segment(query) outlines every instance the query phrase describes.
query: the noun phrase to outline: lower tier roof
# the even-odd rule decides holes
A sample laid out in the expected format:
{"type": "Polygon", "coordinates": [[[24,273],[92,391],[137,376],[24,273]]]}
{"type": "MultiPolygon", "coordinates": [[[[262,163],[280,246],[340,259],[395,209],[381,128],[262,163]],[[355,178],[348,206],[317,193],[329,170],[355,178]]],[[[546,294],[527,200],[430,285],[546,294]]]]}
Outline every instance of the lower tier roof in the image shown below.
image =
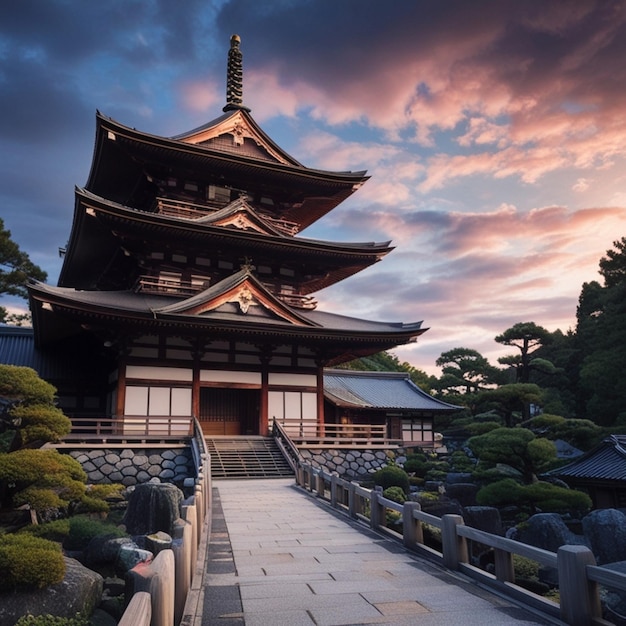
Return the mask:
{"type": "Polygon", "coordinates": [[[238,284],[239,291],[224,291],[216,296],[209,290],[203,304],[197,295],[187,300],[130,291],[84,291],[35,283],[29,285],[29,291],[37,344],[42,345],[74,336],[86,329],[107,338],[115,335],[151,332],[185,335],[198,338],[218,338],[270,345],[292,344],[305,345],[316,351],[325,362],[332,364],[385,350],[414,341],[426,331],[421,322],[411,323],[373,321],[316,310],[310,311],[294,310],[292,316],[288,307],[280,306],[254,289],[255,285],[249,282],[238,284]],[[241,307],[242,289],[246,294],[248,307],[241,307]]]}

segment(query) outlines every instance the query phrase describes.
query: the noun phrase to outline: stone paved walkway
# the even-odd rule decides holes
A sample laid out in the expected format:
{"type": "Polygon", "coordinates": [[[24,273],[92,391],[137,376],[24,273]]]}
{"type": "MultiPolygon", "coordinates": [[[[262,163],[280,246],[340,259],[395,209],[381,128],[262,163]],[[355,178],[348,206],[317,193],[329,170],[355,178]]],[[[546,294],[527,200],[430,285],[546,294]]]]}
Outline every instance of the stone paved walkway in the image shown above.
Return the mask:
{"type": "Polygon", "coordinates": [[[478,587],[463,577],[449,573],[405,551],[400,544],[380,536],[336,513],[297,488],[292,479],[221,481],[214,481],[214,514],[204,579],[204,597],[198,608],[202,607],[201,626],[330,626],[367,624],[436,626],[459,625],[465,626],[555,624],[478,587]]]}

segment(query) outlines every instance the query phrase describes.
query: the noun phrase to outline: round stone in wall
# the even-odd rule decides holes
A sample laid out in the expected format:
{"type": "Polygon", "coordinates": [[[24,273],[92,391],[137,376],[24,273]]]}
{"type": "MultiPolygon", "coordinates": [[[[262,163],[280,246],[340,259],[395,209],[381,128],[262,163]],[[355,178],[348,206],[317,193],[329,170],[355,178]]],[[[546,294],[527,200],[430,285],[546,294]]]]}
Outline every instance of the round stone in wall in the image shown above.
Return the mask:
{"type": "Polygon", "coordinates": [[[143,469],[147,469],[149,466],[149,461],[147,456],[141,454],[137,454],[133,459],[133,465],[136,467],[143,469]]]}
{"type": "Polygon", "coordinates": [[[142,483],[147,482],[152,478],[150,474],[144,470],[141,470],[137,473],[136,478],[138,483],[142,483]]]}

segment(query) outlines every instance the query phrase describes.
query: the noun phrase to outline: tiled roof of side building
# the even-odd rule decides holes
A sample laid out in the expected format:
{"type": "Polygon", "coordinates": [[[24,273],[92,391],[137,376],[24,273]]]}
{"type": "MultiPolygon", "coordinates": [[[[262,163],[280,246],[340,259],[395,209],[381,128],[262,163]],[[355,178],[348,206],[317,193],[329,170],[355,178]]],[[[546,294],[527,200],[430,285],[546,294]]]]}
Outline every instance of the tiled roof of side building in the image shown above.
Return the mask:
{"type": "Polygon", "coordinates": [[[383,372],[340,370],[324,370],[324,385],[325,395],[332,401],[339,405],[378,409],[409,409],[427,411],[452,411],[462,408],[439,400],[431,396],[412,382],[408,373],[400,372],[383,372]]]}
{"type": "Polygon", "coordinates": [[[600,443],[597,447],[583,455],[568,465],[549,471],[548,475],[558,477],[603,480],[619,480],[626,481],[626,435],[611,435],[600,443]]]}

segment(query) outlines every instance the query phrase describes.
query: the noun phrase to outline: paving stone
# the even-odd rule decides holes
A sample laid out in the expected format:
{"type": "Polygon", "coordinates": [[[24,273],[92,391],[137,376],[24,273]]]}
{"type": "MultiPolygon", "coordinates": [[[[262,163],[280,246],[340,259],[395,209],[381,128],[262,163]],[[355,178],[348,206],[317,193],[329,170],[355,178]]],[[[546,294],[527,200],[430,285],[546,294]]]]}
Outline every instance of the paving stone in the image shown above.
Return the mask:
{"type": "Polygon", "coordinates": [[[214,516],[205,577],[205,596],[202,626],[313,626],[332,626],[364,624],[439,626],[483,626],[511,624],[518,626],[550,623],[476,587],[470,583],[406,552],[399,543],[384,538],[361,524],[337,515],[310,495],[295,487],[291,478],[253,481],[218,480],[214,489],[214,516]]]}

